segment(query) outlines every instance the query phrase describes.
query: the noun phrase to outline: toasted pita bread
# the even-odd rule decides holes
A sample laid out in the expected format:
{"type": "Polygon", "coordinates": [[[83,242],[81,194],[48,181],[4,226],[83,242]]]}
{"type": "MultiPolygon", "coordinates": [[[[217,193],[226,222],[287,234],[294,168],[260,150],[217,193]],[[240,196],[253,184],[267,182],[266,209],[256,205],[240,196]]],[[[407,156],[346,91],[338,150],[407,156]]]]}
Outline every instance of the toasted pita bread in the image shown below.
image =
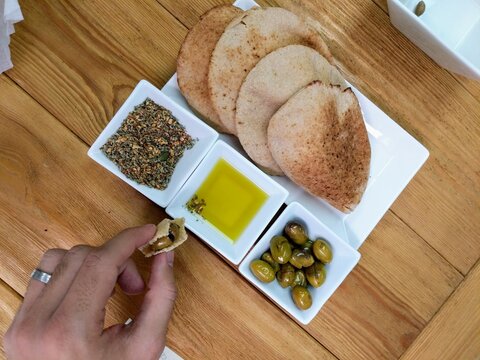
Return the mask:
{"type": "Polygon", "coordinates": [[[334,60],[321,36],[313,26],[309,25],[309,21],[281,8],[272,8],[257,8],[247,11],[242,15],[234,19],[227,27],[216,45],[211,57],[208,78],[208,84],[212,103],[223,124],[231,133],[235,134],[235,107],[239,90],[244,79],[259,60],[272,51],[284,46],[292,44],[301,44],[314,48],[330,62],[334,60]]]}
{"type": "Polygon", "coordinates": [[[223,132],[226,131],[213,107],[208,93],[207,78],[210,59],[213,50],[218,40],[228,24],[236,17],[243,13],[242,9],[229,5],[221,5],[211,9],[202,16],[197,24],[193,26],[187,35],[181,47],[177,61],[177,79],[180,90],[188,102],[201,116],[205,121],[218,130],[223,132]]]}
{"type": "Polygon", "coordinates": [[[174,249],[182,244],[187,240],[188,236],[186,232],[184,224],[186,219],[182,218],[179,218],[174,220],[166,219],[162,220],[157,226],[157,230],[153,238],[146,244],[139,248],[139,249],[146,257],[150,257],[157,254],[170,251],[174,249]],[[156,250],[154,245],[160,240],[161,241],[166,240],[172,243],[168,246],[159,250],[156,250]]]}
{"type": "Polygon", "coordinates": [[[289,178],[312,194],[328,201],[331,205],[344,212],[351,212],[360,201],[368,181],[371,151],[365,125],[357,99],[350,88],[342,91],[339,86],[327,85],[316,80],[298,92],[277,111],[271,119],[268,128],[268,144],[274,158],[280,167],[289,178]]]}
{"type": "Polygon", "coordinates": [[[272,52],[259,61],[246,77],[241,87],[237,98],[235,119],[237,135],[244,149],[253,161],[266,172],[272,175],[283,175],[282,171],[273,158],[268,147],[267,134],[268,123],[275,112],[293,95],[303,87],[315,80],[319,80],[327,84],[341,85],[342,88],[346,88],[346,83],[336,67],[332,65],[314,49],[301,45],[288,45],[272,52]]]}

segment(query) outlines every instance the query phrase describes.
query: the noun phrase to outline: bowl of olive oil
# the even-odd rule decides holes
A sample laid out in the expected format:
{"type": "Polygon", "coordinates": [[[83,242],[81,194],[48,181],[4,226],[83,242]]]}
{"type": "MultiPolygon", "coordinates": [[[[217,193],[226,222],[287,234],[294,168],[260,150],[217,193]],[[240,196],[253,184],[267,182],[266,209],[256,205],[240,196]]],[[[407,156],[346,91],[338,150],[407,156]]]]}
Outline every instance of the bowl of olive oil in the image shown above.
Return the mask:
{"type": "Polygon", "coordinates": [[[233,264],[238,264],[255,242],[285,201],[289,192],[265,174],[231,146],[222,141],[218,140],[167,208],[166,212],[173,217],[185,217],[185,226],[233,264]]]}

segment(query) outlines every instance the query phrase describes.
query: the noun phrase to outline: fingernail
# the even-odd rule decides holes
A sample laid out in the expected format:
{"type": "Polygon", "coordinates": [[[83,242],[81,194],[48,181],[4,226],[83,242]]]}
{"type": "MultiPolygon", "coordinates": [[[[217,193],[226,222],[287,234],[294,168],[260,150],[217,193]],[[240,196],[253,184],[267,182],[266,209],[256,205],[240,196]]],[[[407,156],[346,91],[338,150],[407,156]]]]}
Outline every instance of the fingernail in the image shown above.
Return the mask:
{"type": "Polygon", "coordinates": [[[173,267],[174,259],[174,252],[172,251],[170,251],[166,253],[167,262],[170,267],[173,267]]]}

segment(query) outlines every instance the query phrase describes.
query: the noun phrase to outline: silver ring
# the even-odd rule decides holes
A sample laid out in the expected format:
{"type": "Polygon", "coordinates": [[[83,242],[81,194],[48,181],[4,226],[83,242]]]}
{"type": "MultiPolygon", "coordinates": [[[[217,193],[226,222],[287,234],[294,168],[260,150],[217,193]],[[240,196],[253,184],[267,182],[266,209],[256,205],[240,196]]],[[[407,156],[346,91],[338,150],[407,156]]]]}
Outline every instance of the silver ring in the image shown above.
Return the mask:
{"type": "Polygon", "coordinates": [[[37,280],[45,284],[47,284],[51,278],[51,274],[45,272],[37,268],[38,269],[33,270],[33,271],[31,274],[31,278],[35,280],[37,280]]]}

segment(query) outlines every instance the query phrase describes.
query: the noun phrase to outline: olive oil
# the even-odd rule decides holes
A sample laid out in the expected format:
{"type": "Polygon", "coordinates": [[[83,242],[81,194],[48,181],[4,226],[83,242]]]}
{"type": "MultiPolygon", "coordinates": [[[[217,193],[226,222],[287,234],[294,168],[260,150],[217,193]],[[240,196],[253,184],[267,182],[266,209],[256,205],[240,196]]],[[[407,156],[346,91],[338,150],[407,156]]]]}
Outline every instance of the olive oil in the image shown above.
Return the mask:
{"type": "Polygon", "coordinates": [[[209,222],[234,242],[237,240],[268,198],[266,193],[231,165],[225,159],[219,159],[210,173],[195,193],[198,198],[205,200],[205,205],[201,213],[202,217],[209,222]]]}

